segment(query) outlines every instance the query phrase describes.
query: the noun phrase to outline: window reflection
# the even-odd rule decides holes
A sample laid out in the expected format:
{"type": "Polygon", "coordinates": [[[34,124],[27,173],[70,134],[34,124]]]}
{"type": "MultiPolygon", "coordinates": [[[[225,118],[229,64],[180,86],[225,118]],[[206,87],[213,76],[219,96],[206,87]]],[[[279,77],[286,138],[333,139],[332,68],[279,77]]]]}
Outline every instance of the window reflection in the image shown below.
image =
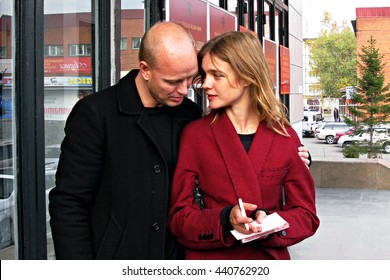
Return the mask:
{"type": "Polygon", "coordinates": [[[44,3],[45,18],[44,35],[44,108],[45,130],[45,160],[47,228],[48,234],[48,259],[55,259],[54,251],[51,238],[49,221],[50,217],[47,209],[48,203],[48,193],[54,187],[55,181],[55,175],[59,158],[60,146],[64,136],[64,127],[67,117],[78,100],[92,93],[93,87],[92,72],[93,74],[92,55],[93,48],[92,41],[92,34],[93,26],[91,12],[91,1],[80,1],[70,0],[66,1],[46,0],[44,3]]]}
{"type": "Polygon", "coordinates": [[[123,77],[132,69],[138,68],[138,52],[141,41],[141,37],[143,36],[145,28],[144,15],[144,1],[140,0],[121,0],[121,51],[120,56],[121,72],[120,76],[123,77]],[[127,42],[131,42],[131,46],[127,46],[127,42]],[[126,43],[126,48],[123,47],[125,41],[126,43]]]}
{"type": "Polygon", "coordinates": [[[265,19],[264,30],[264,37],[267,39],[271,39],[271,35],[270,30],[271,27],[270,22],[270,7],[268,3],[266,2],[264,2],[264,15],[265,19]]]}
{"type": "Polygon", "coordinates": [[[15,154],[14,149],[14,143],[15,135],[13,130],[15,118],[13,114],[14,98],[15,94],[13,84],[13,45],[14,47],[13,36],[14,25],[13,18],[13,1],[2,1],[0,7],[0,99],[0,259],[15,259],[15,246],[13,246],[16,239],[14,226],[18,223],[16,222],[15,203],[16,195],[15,189],[16,183],[14,179],[15,154]]]}

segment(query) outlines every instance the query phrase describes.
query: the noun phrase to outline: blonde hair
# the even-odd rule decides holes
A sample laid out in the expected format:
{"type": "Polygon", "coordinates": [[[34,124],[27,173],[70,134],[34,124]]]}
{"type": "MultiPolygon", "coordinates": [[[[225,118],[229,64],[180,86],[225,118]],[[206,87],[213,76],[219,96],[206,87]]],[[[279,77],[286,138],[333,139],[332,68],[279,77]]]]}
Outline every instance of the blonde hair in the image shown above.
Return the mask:
{"type": "MultiPolygon", "coordinates": [[[[204,74],[201,67],[204,56],[208,53],[212,60],[219,59],[229,64],[233,69],[238,78],[249,83],[252,107],[256,109],[260,117],[260,120],[266,122],[267,126],[279,134],[289,136],[285,126],[290,125],[286,115],[286,108],[282,102],[275,96],[272,77],[263,53],[261,44],[257,37],[251,33],[247,32],[232,31],[220,35],[207,42],[198,53],[198,66],[199,72],[193,81],[193,85],[203,83],[204,79],[204,74]]],[[[220,112],[215,112],[217,118],[220,112]]]]}

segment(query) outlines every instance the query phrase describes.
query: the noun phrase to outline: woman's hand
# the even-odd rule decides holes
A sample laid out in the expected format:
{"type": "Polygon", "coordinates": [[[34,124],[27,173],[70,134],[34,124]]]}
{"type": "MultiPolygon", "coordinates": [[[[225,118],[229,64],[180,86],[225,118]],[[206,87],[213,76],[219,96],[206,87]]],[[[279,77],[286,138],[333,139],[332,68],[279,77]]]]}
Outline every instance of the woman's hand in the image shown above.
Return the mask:
{"type": "MultiPolygon", "coordinates": [[[[252,218],[248,217],[244,217],[241,213],[241,211],[239,205],[235,205],[232,209],[230,213],[230,222],[233,228],[239,232],[246,234],[261,231],[261,227],[257,225],[257,227],[252,224],[253,220],[252,218]],[[245,223],[249,225],[249,229],[248,231],[245,227],[245,223]]],[[[250,211],[250,212],[254,211],[257,207],[255,204],[245,203],[243,203],[244,209],[250,211]]],[[[256,221],[260,221],[261,224],[262,214],[258,214],[259,212],[263,212],[265,215],[264,211],[258,211],[257,210],[256,217],[256,221]]]]}

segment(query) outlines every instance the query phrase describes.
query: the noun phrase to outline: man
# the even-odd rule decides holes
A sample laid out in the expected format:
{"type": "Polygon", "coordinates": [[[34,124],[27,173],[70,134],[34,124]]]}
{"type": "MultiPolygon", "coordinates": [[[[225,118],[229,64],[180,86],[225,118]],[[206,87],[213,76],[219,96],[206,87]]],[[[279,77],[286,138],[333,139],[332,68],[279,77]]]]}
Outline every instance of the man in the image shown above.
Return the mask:
{"type": "MultiPolygon", "coordinates": [[[[193,78],[197,72],[197,58],[191,35],[183,26],[171,22],[157,23],[146,32],[142,40],[139,55],[139,70],[133,70],[114,86],[83,98],[76,104],[68,118],[65,128],[65,136],[56,176],[56,186],[50,193],[50,209],[52,234],[57,259],[179,259],[183,258],[181,248],[166,228],[170,184],[177,158],[179,136],[182,129],[189,122],[201,117],[201,110],[196,104],[185,98],[193,78]]],[[[303,160],[308,157],[308,153],[303,151],[303,160]]]]}

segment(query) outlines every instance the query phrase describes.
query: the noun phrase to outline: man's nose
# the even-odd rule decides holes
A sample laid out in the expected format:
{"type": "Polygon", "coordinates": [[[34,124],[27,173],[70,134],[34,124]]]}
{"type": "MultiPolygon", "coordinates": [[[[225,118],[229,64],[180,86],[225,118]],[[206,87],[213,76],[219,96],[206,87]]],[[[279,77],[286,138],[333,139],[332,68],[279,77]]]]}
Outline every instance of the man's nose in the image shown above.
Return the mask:
{"type": "Polygon", "coordinates": [[[179,85],[178,84],[177,90],[180,94],[185,95],[189,94],[188,93],[188,90],[190,86],[190,84],[188,84],[187,80],[182,81],[179,85]]]}

